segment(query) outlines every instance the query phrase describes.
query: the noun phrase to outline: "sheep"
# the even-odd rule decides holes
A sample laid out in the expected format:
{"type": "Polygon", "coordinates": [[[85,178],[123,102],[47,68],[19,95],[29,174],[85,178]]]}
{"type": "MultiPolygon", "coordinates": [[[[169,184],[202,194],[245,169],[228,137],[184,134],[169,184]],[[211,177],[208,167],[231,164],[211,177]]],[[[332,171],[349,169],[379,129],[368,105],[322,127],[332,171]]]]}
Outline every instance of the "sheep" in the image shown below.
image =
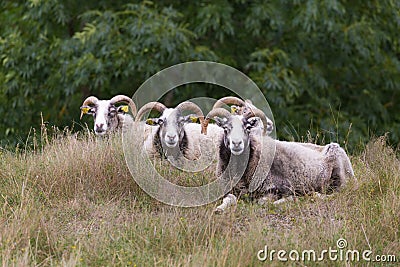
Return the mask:
{"type": "MultiPolygon", "coordinates": [[[[243,101],[243,100],[237,97],[232,96],[228,96],[220,99],[215,103],[212,109],[214,109],[222,107],[223,105],[227,105],[232,104],[231,109],[231,113],[238,115],[242,115],[247,117],[252,116],[254,116],[254,111],[259,110],[258,108],[253,105],[252,101],[248,99],[243,101]]],[[[272,121],[268,118],[266,118],[266,125],[267,133],[268,135],[272,133],[274,125],[272,121]]],[[[259,126],[252,129],[252,131],[256,131],[260,134],[263,130],[264,126],[263,124],[259,124],[259,126]]]]}
{"type": "MultiPolygon", "coordinates": [[[[232,192],[225,197],[222,204],[216,208],[215,212],[222,212],[229,206],[235,204],[238,195],[247,193],[254,198],[261,198],[270,194],[280,198],[291,195],[302,195],[314,192],[327,192],[338,189],[344,185],[350,177],[354,177],[354,173],[349,159],[346,153],[336,142],[323,146],[294,142],[288,142],[276,140],[264,134],[260,135],[251,134],[251,129],[258,126],[259,120],[254,117],[231,114],[226,109],[218,108],[213,110],[207,115],[206,119],[214,118],[216,124],[224,129],[224,134],[220,141],[217,171],[217,176],[222,176],[229,185],[233,175],[240,176],[239,181],[233,188],[232,192]]],[[[265,123],[266,119],[262,112],[256,111],[254,115],[258,116],[265,123]]]]}
{"type": "Polygon", "coordinates": [[[95,134],[101,136],[114,131],[120,128],[125,124],[128,124],[134,120],[128,113],[130,106],[132,114],[135,116],[137,111],[136,106],[132,99],[124,95],[118,95],[113,97],[109,100],[100,100],[94,96],[90,96],[85,99],[81,107],[80,106],[81,112],[80,119],[82,119],[82,116],[86,114],[91,114],[94,118],[94,130],[95,134]],[[122,102],[127,103],[129,106],[116,106],[116,104],[122,102]]]}
{"type": "MultiPolygon", "coordinates": [[[[168,108],[160,102],[151,102],[146,104],[139,110],[135,121],[139,122],[145,113],[154,109],[161,113],[160,118],[150,118],[146,120],[146,124],[156,126],[155,130],[146,139],[144,143],[144,148],[151,156],[160,157],[173,157],[170,159],[175,159],[182,158],[181,155],[190,160],[197,160],[201,155],[200,143],[205,143],[206,137],[201,137],[201,132],[203,132],[203,123],[199,124],[192,122],[198,120],[203,121],[204,117],[203,113],[197,105],[188,101],[180,103],[176,108],[168,108]],[[183,116],[182,113],[185,110],[191,110],[195,112],[195,115],[191,115],[183,116]]],[[[217,126],[213,126],[211,130],[213,136],[222,135],[222,130],[217,126]]]]}

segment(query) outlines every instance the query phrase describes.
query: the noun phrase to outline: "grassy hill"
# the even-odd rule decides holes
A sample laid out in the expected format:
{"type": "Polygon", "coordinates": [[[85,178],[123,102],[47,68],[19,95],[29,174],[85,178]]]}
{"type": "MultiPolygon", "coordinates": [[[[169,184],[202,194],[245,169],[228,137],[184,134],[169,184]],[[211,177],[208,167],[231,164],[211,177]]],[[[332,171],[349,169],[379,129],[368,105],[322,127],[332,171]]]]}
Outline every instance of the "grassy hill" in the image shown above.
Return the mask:
{"type": "MultiPolygon", "coordinates": [[[[32,149],[12,151],[0,150],[0,258],[3,266],[114,266],[279,266],[284,264],[279,260],[277,250],[285,250],[290,265],[344,266],[345,262],[340,260],[340,253],[346,254],[348,250],[372,250],[370,257],[374,261],[379,254],[390,260],[391,255],[395,255],[400,263],[400,161],[395,152],[386,145],[385,137],[374,139],[359,152],[351,158],[357,181],[349,183],[343,190],[323,199],[312,196],[307,196],[276,206],[271,205],[261,206],[254,202],[241,199],[236,207],[221,215],[214,214],[213,210],[221,201],[197,208],[178,208],[165,205],[151,198],[136,185],[126,166],[120,138],[97,139],[90,135],[75,135],[65,132],[48,136],[44,132],[32,149]],[[303,250],[316,250],[318,259],[321,252],[330,248],[338,250],[338,260],[332,262],[326,253],[323,261],[292,261],[289,256],[296,258],[295,249],[302,257],[303,250]],[[256,256],[265,256],[263,250],[266,245],[269,251],[276,250],[272,262],[269,258],[262,262],[256,256]],[[347,246],[340,250],[337,243],[340,238],[347,240],[347,246]]],[[[353,261],[349,265],[368,265],[360,258],[360,262],[353,261]]],[[[379,262],[369,262],[373,266],[379,262]]],[[[397,263],[385,263],[393,266],[397,263]]]]}

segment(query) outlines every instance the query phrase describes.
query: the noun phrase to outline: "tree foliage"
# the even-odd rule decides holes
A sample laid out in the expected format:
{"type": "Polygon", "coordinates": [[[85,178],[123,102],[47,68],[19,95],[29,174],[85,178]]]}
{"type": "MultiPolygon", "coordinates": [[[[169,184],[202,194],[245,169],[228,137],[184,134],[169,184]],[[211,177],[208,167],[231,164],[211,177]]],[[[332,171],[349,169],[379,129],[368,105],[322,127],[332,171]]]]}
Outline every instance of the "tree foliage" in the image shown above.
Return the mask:
{"type": "MultiPolygon", "coordinates": [[[[30,128],[39,126],[41,112],[45,121],[58,126],[70,126],[78,119],[81,100],[92,93],[104,99],[120,92],[131,96],[143,81],[160,70],[177,63],[195,60],[213,60],[233,66],[250,76],[264,93],[274,112],[278,136],[287,139],[300,139],[308,134],[315,136],[322,132],[330,142],[348,140],[351,146],[368,139],[371,133],[379,135],[388,132],[392,142],[398,143],[400,139],[399,93],[400,89],[400,46],[398,36],[400,25],[400,4],[396,1],[367,1],[323,0],[269,1],[221,0],[200,2],[173,1],[125,3],[127,1],[87,1],[43,0],[15,1],[7,0],[0,3],[0,113],[3,121],[0,125],[0,138],[14,143],[25,139],[30,128]]],[[[207,87],[196,87],[196,92],[185,90],[175,95],[174,104],[190,97],[194,94],[220,98],[220,93],[207,87]]]]}

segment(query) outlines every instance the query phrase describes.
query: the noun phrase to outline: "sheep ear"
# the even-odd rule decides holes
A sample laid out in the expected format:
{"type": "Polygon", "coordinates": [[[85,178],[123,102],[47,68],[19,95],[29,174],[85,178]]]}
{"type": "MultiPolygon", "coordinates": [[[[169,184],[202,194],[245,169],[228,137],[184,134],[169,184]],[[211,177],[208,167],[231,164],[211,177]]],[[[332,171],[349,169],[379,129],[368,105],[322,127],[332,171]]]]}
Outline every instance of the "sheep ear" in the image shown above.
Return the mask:
{"type": "Polygon", "coordinates": [[[258,117],[252,117],[248,119],[247,118],[247,122],[246,129],[250,129],[257,126],[259,124],[260,120],[260,118],[258,117]]]}
{"type": "Polygon", "coordinates": [[[235,105],[232,105],[231,108],[231,114],[237,114],[239,110],[239,107],[235,105]]]}
{"type": "Polygon", "coordinates": [[[84,114],[93,114],[94,112],[93,108],[89,106],[81,106],[80,109],[81,109],[81,113],[84,114]]]}
{"type": "Polygon", "coordinates": [[[149,118],[146,120],[146,124],[153,126],[155,126],[159,125],[161,120],[160,120],[157,118],[149,118]]]}
{"type": "Polygon", "coordinates": [[[226,118],[221,118],[216,116],[213,118],[215,122],[217,125],[217,126],[222,127],[226,124],[227,120],[226,118]]]}
{"type": "Polygon", "coordinates": [[[120,113],[128,113],[129,111],[129,106],[127,105],[121,105],[123,106],[119,106],[117,109],[117,112],[120,113]]]}
{"type": "Polygon", "coordinates": [[[273,124],[272,122],[268,122],[267,126],[266,127],[266,134],[269,135],[271,134],[274,128],[273,124]]]}
{"type": "Polygon", "coordinates": [[[190,122],[195,123],[199,121],[199,118],[193,115],[187,115],[186,117],[185,115],[183,122],[190,122]]]}

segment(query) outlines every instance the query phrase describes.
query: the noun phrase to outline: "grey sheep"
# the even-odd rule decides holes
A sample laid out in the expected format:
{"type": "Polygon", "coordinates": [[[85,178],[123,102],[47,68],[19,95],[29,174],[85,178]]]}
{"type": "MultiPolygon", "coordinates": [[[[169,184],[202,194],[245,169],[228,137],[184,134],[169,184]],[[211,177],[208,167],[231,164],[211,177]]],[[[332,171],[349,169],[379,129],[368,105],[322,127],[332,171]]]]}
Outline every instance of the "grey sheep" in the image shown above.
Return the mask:
{"type": "MultiPolygon", "coordinates": [[[[279,198],[291,195],[302,195],[314,192],[326,192],[332,190],[336,190],[345,184],[348,179],[354,175],[351,163],[345,151],[336,143],[332,143],[325,146],[319,146],[305,143],[278,141],[264,134],[251,134],[251,129],[258,126],[259,120],[255,117],[231,114],[225,109],[218,108],[213,110],[207,115],[206,119],[214,118],[216,124],[224,129],[224,134],[220,141],[217,172],[217,177],[222,175],[228,185],[234,176],[240,176],[239,181],[233,188],[232,192],[225,197],[223,203],[215,209],[218,213],[224,211],[227,207],[236,203],[237,195],[248,194],[256,199],[272,194],[279,198]]],[[[258,117],[265,123],[266,119],[262,112],[255,112],[258,117]]]]}

